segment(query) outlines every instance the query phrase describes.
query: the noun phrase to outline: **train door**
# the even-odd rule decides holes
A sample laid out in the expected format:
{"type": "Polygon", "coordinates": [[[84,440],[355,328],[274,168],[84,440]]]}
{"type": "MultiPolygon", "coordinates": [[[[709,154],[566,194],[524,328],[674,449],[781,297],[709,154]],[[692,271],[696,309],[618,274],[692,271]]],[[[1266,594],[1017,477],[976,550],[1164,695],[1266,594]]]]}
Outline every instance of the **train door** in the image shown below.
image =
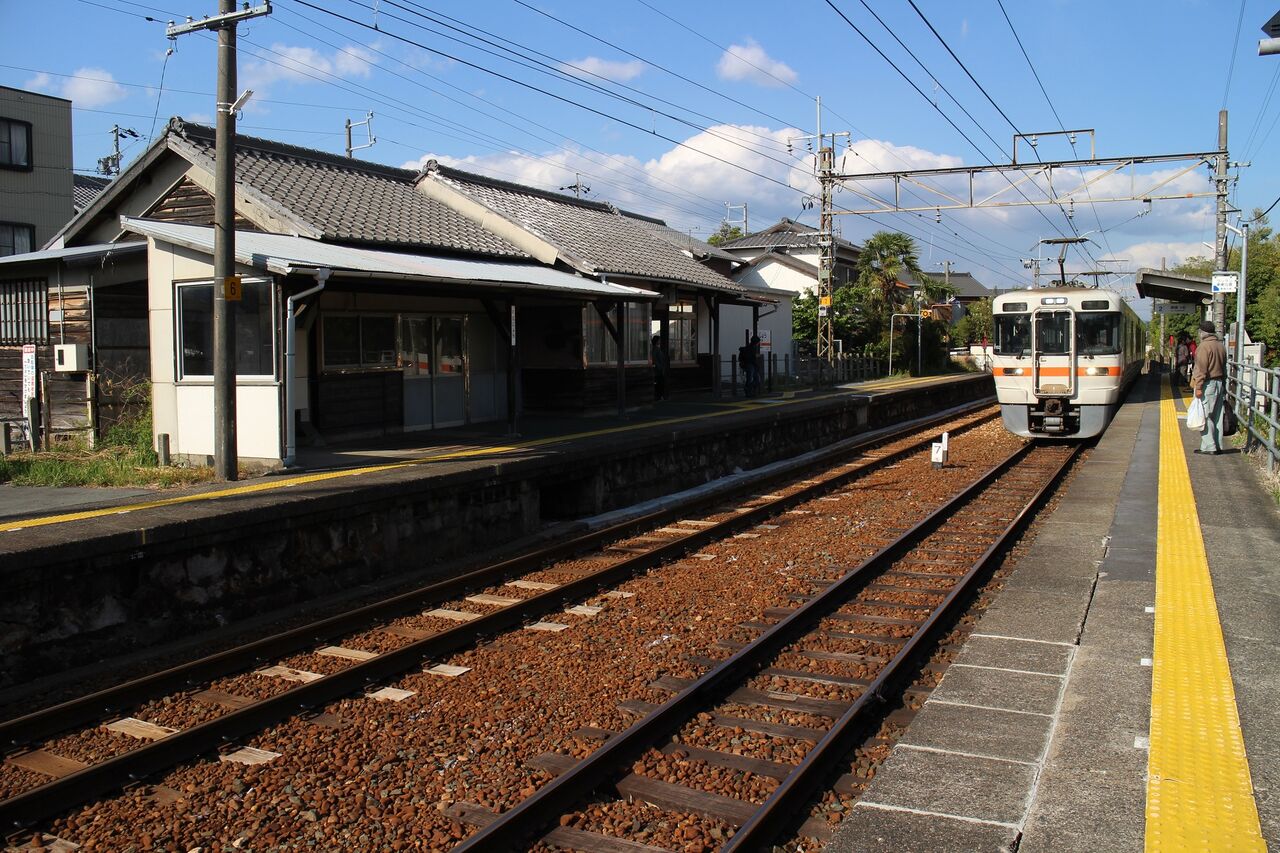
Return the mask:
{"type": "Polygon", "coordinates": [[[1065,308],[1041,308],[1035,312],[1033,326],[1033,386],[1037,397],[1072,397],[1075,391],[1076,356],[1074,334],[1073,312],[1065,308]]]}

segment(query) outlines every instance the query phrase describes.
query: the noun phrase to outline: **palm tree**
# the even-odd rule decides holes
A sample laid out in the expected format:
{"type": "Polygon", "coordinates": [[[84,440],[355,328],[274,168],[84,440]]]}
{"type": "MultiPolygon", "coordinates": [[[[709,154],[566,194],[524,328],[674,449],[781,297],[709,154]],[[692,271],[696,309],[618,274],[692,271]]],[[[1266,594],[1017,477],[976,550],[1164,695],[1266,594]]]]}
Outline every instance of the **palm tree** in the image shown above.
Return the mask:
{"type": "Polygon", "coordinates": [[[857,263],[858,276],[857,284],[863,295],[877,309],[892,309],[905,304],[910,299],[912,282],[918,282],[926,300],[935,302],[944,300],[951,292],[949,288],[924,273],[919,267],[915,244],[911,237],[897,232],[881,231],[874,234],[864,242],[857,263]]]}

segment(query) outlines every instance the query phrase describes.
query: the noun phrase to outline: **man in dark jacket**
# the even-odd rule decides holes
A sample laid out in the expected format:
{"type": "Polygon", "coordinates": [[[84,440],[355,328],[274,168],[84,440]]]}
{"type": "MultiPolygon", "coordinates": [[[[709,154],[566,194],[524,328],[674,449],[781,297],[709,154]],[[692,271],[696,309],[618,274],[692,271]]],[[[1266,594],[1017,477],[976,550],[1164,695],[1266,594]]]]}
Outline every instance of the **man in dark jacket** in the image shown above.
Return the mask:
{"type": "Polygon", "coordinates": [[[1216,334],[1213,323],[1206,321],[1200,324],[1200,344],[1196,349],[1191,383],[1196,398],[1200,398],[1204,405],[1206,422],[1202,431],[1201,446],[1195,453],[1215,455],[1221,452],[1222,425],[1226,402],[1225,385],[1227,354],[1223,344],[1216,334]]]}

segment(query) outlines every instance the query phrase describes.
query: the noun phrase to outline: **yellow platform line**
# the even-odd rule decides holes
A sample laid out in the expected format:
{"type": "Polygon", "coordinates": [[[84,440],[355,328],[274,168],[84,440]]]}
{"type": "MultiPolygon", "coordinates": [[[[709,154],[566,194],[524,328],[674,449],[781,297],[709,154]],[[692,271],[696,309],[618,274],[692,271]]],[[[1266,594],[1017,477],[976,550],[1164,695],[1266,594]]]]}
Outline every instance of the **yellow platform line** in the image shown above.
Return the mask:
{"type": "Polygon", "coordinates": [[[1146,851],[1265,851],[1225,647],[1172,391],[1167,383],[1162,386],[1155,621],[1145,843],[1146,851]]]}
{"type": "MultiPolygon", "coordinates": [[[[513,454],[554,444],[626,432],[649,427],[669,425],[733,414],[754,406],[749,402],[725,402],[720,410],[562,435],[552,436],[507,444],[490,445],[430,454],[407,460],[286,477],[274,477],[256,482],[208,491],[100,508],[4,522],[0,522],[0,533],[131,513],[138,511],[281,490],[296,486],[337,480],[440,462],[513,454]]],[[[811,401],[813,397],[777,401],[776,405],[791,405],[811,401]]]]}

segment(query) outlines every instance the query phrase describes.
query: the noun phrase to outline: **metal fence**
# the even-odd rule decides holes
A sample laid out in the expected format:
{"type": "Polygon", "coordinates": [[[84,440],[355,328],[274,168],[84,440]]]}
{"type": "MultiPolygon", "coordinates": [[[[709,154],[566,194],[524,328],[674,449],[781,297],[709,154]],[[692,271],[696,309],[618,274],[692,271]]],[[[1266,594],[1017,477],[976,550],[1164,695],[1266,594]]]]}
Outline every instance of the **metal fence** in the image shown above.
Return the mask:
{"type": "MultiPolygon", "coordinates": [[[[759,378],[760,388],[753,389],[753,393],[768,392],[778,389],[816,388],[886,377],[886,360],[854,354],[839,354],[830,360],[786,354],[768,353],[762,360],[762,370],[759,378]]],[[[721,380],[735,396],[745,391],[747,377],[735,354],[721,363],[721,380]]]]}
{"type": "Polygon", "coordinates": [[[1269,473],[1274,473],[1280,460],[1280,447],[1277,443],[1277,436],[1280,431],[1280,368],[1266,368],[1255,364],[1230,361],[1228,365],[1227,393],[1245,435],[1245,453],[1261,448],[1265,450],[1265,463],[1269,473]]]}

